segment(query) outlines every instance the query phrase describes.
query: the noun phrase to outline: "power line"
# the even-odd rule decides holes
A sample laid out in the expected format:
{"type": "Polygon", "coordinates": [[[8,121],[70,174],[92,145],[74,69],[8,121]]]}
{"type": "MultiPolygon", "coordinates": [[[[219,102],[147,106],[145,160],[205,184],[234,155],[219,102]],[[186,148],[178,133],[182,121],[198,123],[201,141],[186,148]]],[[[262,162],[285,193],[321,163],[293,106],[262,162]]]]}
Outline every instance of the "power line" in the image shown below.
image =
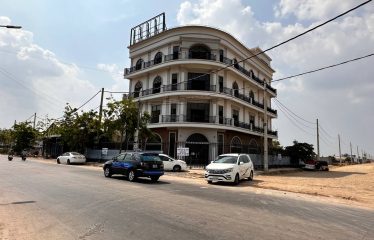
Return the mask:
{"type": "Polygon", "coordinates": [[[330,135],[322,126],[323,125],[319,125],[319,126],[323,133],[324,132],[329,138],[334,139],[336,139],[330,135]]]}
{"type": "Polygon", "coordinates": [[[79,110],[81,108],[87,104],[101,92],[102,91],[98,91],[98,92],[83,104],[79,107],[73,110],[75,111],[72,112],[75,112],[79,110]]]}
{"type": "Polygon", "coordinates": [[[291,78],[308,74],[324,70],[330,68],[331,68],[342,65],[359,60],[373,56],[374,56],[374,53],[371,53],[371,54],[353,59],[348,60],[346,61],[331,65],[316,69],[305,72],[282,78],[270,81],[272,82],[276,82],[286,80],[291,78]]]}
{"type": "Polygon", "coordinates": [[[298,115],[288,108],[283,104],[276,98],[273,99],[279,103],[279,104],[285,108],[295,116],[300,119],[307,123],[314,125],[316,124],[316,123],[306,120],[298,115]]]}
{"type": "Polygon", "coordinates": [[[309,132],[302,128],[293,121],[295,120],[291,120],[293,119],[289,117],[289,113],[284,111],[283,110],[277,103],[277,102],[274,103],[278,106],[280,111],[282,111],[292,124],[302,131],[310,135],[314,136],[316,135],[309,132]]]}
{"type": "Polygon", "coordinates": [[[188,81],[196,79],[210,74],[211,73],[219,72],[220,71],[236,65],[237,64],[253,58],[269,51],[287,43],[298,38],[323,26],[347,14],[363,6],[372,1],[373,0],[369,0],[360,4],[355,7],[348,10],[340,14],[335,17],[330,19],[307,30],[299,34],[273,46],[255,54],[249,57],[243,59],[234,63],[232,63],[224,67],[220,68],[216,70],[213,70],[209,72],[193,78],[186,80],[188,81]]]}

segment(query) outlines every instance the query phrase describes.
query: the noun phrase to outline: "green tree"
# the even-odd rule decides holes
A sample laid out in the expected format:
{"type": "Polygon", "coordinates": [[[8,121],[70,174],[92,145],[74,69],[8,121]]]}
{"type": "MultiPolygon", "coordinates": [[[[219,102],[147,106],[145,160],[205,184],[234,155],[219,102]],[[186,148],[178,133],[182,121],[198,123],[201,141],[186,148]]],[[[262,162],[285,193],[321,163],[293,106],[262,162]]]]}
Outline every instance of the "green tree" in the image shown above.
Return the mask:
{"type": "Polygon", "coordinates": [[[2,152],[3,153],[7,153],[9,149],[14,141],[14,137],[13,130],[11,129],[0,129],[0,146],[3,147],[2,152]]]}
{"type": "Polygon", "coordinates": [[[282,154],[284,153],[284,149],[283,146],[281,146],[279,141],[277,140],[273,140],[272,143],[271,147],[270,145],[270,150],[271,154],[282,154]]]}
{"type": "Polygon", "coordinates": [[[316,155],[312,144],[304,143],[300,143],[295,140],[293,143],[293,146],[289,146],[285,147],[285,154],[289,156],[291,159],[291,164],[296,165],[298,165],[300,160],[303,161],[314,159],[316,155]]]}
{"type": "Polygon", "coordinates": [[[148,113],[143,114],[143,116],[139,117],[138,107],[135,102],[131,99],[125,99],[118,101],[113,100],[107,103],[107,107],[104,111],[104,133],[110,140],[115,135],[119,135],[120,139],[120,151],[122,150],[124,138],[127,143],[129,140],[134,138],[135,132],[139,124],[139,139],[145,143],[151,134],[152,134],[147,127],[150,117],[148,113]]]}
{"type": "Polygon", "coordinates": [[[67,147],[69,151],[73,151],[84,152],[87,147],[94,145],[94,142],[97,135],[98,117],[97,112],[92,110],[88,112],[81,111],[80,114],[74,107],[73,109],[68,103],[65,109],[63,120],[54,122],[54,127],[53,132],[61,134],[62,143],[67,147]]]}
{"type": "Polygon", "coordinates": [[[13,137],[15,141],[14,150],[19,153],[20,152],[25,149],[31,148],[32,147],[37,136],[37,131],[32,128],[30,124],[26,122],[27,123],[23,123],[15,124],[14,126],[13,137]]]}

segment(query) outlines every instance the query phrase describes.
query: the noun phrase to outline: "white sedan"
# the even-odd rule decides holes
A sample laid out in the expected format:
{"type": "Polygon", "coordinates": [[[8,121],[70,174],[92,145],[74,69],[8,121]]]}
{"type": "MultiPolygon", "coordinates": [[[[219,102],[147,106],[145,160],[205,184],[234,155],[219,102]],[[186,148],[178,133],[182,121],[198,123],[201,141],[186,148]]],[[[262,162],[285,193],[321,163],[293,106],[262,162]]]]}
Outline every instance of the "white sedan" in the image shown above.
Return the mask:
{"type": "Polygon", "coordinates": [[[169,171],[167,170],[171,171],[171,170],[175,172],[183,171],[187,170],[187,166],[186,162],[182,160],[178,160],[174,159],[169,156],[165,154],[159,154],[159,156],[163,162],[164,166],[164,170],[169,171]]]}
{"type": "Polygon", "coordinates": [[[86,160],[85,156],[79,153],[75,152],[67,152],[65,153],[64,153],[60,156],[57,159],[57,164],[64,163],[70,165],[68,164],[77,163],[85,163],[86,161],[86,160]]]}

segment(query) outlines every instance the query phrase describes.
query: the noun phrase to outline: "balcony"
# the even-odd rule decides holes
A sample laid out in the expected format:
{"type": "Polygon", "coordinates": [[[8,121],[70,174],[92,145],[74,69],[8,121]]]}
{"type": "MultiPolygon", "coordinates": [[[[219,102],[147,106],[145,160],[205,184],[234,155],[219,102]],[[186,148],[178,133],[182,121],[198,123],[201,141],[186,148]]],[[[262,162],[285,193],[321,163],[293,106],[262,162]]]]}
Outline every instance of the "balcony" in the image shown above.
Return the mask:
{"type": "Polygon", "coordinates": [[[277,110],[273,109],[269,107],[267,107],[267,111],[274,114],[275,115],[277,115],[277,110]]]}
{"type": "MultiPolygon", "coordinates": [[[[248,123],[237,121],[232,118],[225,118],[221,116],[202,116],[202,117],[198,119],[194,119],[192,116],[188,115],[177,115],[173,114],[175,115],[162,115],[162,123],[206,123],[220,125],[224,126],[235,127],[262,134],[264,133],[264,128],[258,127],[250,123],[248,123]],[[218,118],[218,122],[216,121],[218,118]]],[[[273,136],[277,136],[277,131],[268,130],[268,134],[273,136]]],[[[152,120],[151,119],[151,123],[159,123],[158,119],[158,115],[157,117],[157,121],[152,122],[152,120]]]]}

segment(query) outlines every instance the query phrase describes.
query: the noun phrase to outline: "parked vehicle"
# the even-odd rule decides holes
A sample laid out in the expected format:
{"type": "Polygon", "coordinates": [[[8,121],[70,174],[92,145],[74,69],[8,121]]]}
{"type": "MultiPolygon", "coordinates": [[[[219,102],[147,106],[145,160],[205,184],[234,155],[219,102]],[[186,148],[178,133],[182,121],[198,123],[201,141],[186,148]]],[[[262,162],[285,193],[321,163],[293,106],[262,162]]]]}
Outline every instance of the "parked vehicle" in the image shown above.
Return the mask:
{"type": "Polygon", "coordinates": [[[187,165],[185,161],[181,160],[177,160],[165,154],[159,154],[160,159],[163,161],[165,171],[171,171],[178,172],[187,170],[187,165]]]}
{"type": "Polygon", "coordinates": [[[254,172],[254,167],[250,157],[248,154],[238,154],[223,154],[218,156],[217,159],[210,164],[206,168],[205,177],[208,183],[219,182],[231,182],[236,185],[240,183],[238,182],[243,179],[253,180],[254,172]]]}
{"type": "Polygon", "coordinates": [[[75,163],[85,163],[86,161],[86,157],[83,155],[79,153],[75,152],[65,152],[57,158],[56,162],[58,163],[56,164],[64,163],[68,165],[75,163]]]}
{"type": "Polygon", "coordinates": [[[305,164],[303,168],[306,170],[314,170],[329,171],[328,162],[326,161],[318,160],[320,161],[312,160],[307,160],[309,161],[305,161],[305,164]]]}
{"type": "Polygon", "coordinates": [[[104,174],[105,177],[110,177],[115,174],[125,175],[130,182],[135,181],[139,177],[148,177],[154,182],[158,181],[158,180],[164,173],[164,166],[163,162],[160,158],[158,153],[131,152],[127,152],[118,155],[111,160],[106,162],[103,166],[104,174]]]}

